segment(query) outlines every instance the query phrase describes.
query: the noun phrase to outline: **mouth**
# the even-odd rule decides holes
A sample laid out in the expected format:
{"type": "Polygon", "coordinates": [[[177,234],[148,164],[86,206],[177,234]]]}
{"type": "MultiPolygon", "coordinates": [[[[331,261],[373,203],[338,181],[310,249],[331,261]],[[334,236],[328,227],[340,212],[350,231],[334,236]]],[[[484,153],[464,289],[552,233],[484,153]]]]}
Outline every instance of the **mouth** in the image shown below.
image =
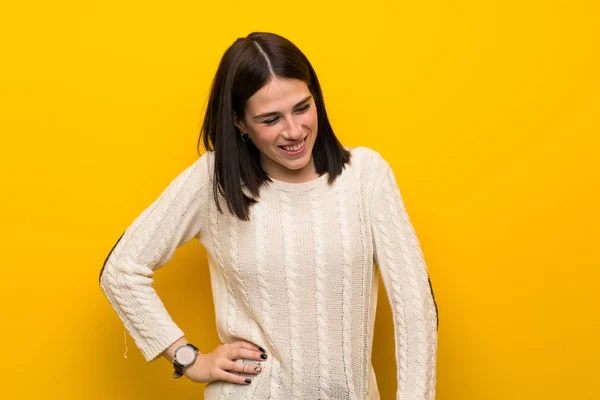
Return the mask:
{"type": "Polygon", "coordinates": [[[294,144],[289,146],[278,146],[283,152],[285,154],[289,156],[295,156],[302,155],[304,152],[306,144],[306,141],[308,136],[306,136],[306,137],[294,144]]]}

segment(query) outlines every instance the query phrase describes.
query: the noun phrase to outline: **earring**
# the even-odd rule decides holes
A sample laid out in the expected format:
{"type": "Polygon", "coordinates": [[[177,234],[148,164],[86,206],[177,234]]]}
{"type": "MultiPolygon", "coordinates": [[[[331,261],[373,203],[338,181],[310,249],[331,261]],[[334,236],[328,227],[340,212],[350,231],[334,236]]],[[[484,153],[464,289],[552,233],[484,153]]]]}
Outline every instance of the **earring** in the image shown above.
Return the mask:
{"type": "Polygon", "coordinates": [[[247,142],[249,138],[249,134],[245,133],[242,132],[241,134],[241,138],[243,142],[247,142]]]}

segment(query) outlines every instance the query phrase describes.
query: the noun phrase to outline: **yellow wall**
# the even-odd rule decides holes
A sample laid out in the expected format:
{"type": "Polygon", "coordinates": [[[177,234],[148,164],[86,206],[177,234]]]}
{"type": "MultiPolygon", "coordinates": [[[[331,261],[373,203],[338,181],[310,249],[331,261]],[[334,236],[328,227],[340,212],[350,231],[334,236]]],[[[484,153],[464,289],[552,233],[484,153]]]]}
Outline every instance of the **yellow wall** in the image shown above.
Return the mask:
{"type": "MultiPolygon", "coordinates": [[[[600,16],[597,1],[501,0],[325,2],[229,1],[205,5],[200,2],[105,1],[7,2],[0,7],[0,85],[2,272],[0,279],[3,360],[0,364],[0,396],[7,399],[138,399],[201,398],[203,386],[184,380],[174,381],[165,359],[147,364],[128,335],[128,359],[124,359],[123,326],[98,287],[98,273],[107,254],[124,229],[196,157],[195,145],[209,86],[221,55],[234,39],[255,30],[273,31],[288,37],[304,50],[319,74],[333,125],[343,144],[372,146],[391,162],[425,253],[440,313],[437,399],[598,399],[599,320],[598,316],[600,220],[599,171],[600,16]]],[[[187,337],[207,352],[217,345],[205,252],[195,240],[178,251],[169,265],[157,273],[155,287],[187,337]]],[[[392,327],[385,292],[381,291],[374,359],[383,399],[392,399],[395,388],[392,327]]]]}

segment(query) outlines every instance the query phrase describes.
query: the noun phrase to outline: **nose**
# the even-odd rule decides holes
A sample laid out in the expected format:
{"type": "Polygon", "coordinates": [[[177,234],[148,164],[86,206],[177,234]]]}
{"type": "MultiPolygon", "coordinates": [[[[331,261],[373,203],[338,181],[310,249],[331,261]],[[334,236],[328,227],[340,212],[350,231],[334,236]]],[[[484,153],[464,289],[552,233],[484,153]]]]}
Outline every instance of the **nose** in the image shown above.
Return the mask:
{"type": "Polygon", "coordinates": [[[291,118],[290,123],[289,121],[288,127],[285,131],[285,133],[283,136],[287,139],[295,141],[301,138],[302,136],[302,128],[301,123],[293,118],[291,118]]]}

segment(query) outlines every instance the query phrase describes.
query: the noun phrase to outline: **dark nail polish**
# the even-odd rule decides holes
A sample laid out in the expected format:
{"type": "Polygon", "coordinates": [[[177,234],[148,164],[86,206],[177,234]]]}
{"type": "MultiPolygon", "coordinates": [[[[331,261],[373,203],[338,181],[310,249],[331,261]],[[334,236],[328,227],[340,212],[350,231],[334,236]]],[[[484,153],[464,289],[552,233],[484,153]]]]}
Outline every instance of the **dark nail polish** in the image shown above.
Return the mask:
{"type": "Polygon", "coordinates": [[[249,384],[251,383],[251,379],[246,379],[245,382],[249,384]]]}
{"type": "Polygon", "coordinates": [[[267,352],[261,347],[259,347],[259,350],[264,353],[267,352]]]}
{"type": "Polygon", "coordinates": [[[262,353],[260,357],[263,359],[266,359],[267,357],[267,356],[264,352],[263,355],[262,353]]]}

